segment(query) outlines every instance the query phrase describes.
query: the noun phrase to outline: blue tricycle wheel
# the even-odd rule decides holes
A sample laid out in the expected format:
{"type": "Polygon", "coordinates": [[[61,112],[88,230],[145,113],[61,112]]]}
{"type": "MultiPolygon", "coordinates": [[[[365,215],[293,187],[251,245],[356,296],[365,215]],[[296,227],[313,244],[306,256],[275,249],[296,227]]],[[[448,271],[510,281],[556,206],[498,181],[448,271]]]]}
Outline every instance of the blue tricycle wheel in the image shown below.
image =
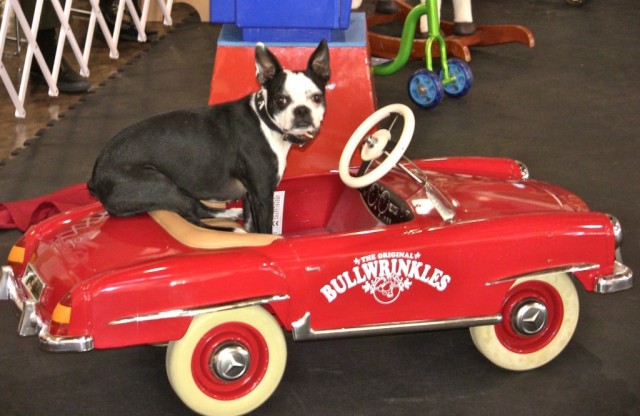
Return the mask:
{"type": "MultiPolygon", "coordinates": [[[[443,84],[443,87],[446,94],[452,97],[457,98],[461,97],[467,94],[473,83],[473,76],[469,65],[464,61],[457,58],[451,58],[447,60],[448,69],[450,75],[455,77],[455,81],[448,84],[443,84]]],[[[440,77],[441,81],[444,77],[444,71],[440,70],[440,77]]]]}
{"type": "Polygon", "coordinates": [[[440,103],[444,95],[444,92],[441,80],[435,73],[426,69],[421,69],[413,73],[409,79],[408,86],[408,90],[410,97],[416,104],[425,109],[429,109],[434,107],[440,103]]]}

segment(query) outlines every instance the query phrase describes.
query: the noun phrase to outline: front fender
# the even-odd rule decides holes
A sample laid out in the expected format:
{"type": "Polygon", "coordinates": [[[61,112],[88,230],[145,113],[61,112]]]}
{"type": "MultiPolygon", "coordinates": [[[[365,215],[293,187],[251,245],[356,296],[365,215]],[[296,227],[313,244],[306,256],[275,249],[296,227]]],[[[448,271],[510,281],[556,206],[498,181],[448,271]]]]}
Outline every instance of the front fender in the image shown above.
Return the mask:
{"type": "Polygon", "coordinates": [[[491,157],[476,157],[466,156],[464,157],[453,157],[415,160],[414,163],[423,170],[432,171],[453,175],[468,175],[513,181],[523,181],[529,179],[529,173],[528,169],[524,163],[512,159],[491,157]]]}
{"type": "Polygon", "coordinates": [[[86,281],[73,291],[69,333],[91,335],[96,348],[109,348],[130,345],[166,342],[182,338],[188,328],[193,316],[221,308],[236,307],[246,304],[261,304],[288,299],[288,287],[283,271],[266,256],[256,251],[238,249],[225,251],[219,254],[199,254],[183,255],[100,275],[86,281]]]}
{"type": "Polygon", "coordinates": [[[457,239],[461,247],[475,246],[477,250],[465,250],[476,255],[467,256],[466,261],[478,260],[476,267],[491,266],[486,272],[487,283],[491,285],[516,279],[520,277],[556,271],[564,271],[574,275],[586,291],[596,291],[596,286],[600,278],[615,274],[616,262],[616,238],[612,223],[607,215],[595,212],[561,212],[524,215],[496,219],[477,224],[473,236],[467,230],[470,224],[460,224],[455,232],[460,234],[457,239]]]}

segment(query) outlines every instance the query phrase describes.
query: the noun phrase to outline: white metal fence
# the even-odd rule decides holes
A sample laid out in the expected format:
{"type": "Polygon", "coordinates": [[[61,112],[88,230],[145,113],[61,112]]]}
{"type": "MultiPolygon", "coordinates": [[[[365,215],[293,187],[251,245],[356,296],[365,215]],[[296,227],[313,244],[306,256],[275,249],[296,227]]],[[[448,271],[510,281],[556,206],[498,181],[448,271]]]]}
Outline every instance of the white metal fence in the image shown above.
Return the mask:
{"type": "MultiPolygon", "coordinates": [[[[89,77],[89,59],[96,22],[103,34],[109,49],[109,57],[116,60],[119,56],[118,43],[123,17],[126,8],[138,33],[138,42],[146,42],[145,28],[151,0],[144,0],[139,15],[132,0],[119,0],[113,29],[111,33],[99,6],[99,0],[88,0],[90,5],[89,18],[85,43],[82,49],[79,45],[70,24],[73,0],[67,0],[63,7],[59,0],[37,0],[32,22],[28,22],[18,0],[4,0],[4,8],[0,30],[0,78],[12,101],[15,108],[15,117],[22,118],[26,117],[25,101],[31,68],[34,57],[49,87],[49,95],[54,97],[59,94],[56,86],[62,60],[63,51],[67,43],[71,48],[80,68],[80,76],[89,77]],[[61,24],[55,58],[53,65],[49,68],[36,42],[36,38],[44,1],[50,1],[61,24]],[[22,53],[21,38],[26,41],[27,45],[18,88],[14,85],[2,61],[8,56],[22,53]],[[17,41],[15,52],[5,52],[6,39],[17,41]],[[10,26],[13,30],[9,34],[10,26]]],[[[171,12],[173,0],[156,0],[163,16],[163,23],[168,26],[172,25],[171,12]]]]}

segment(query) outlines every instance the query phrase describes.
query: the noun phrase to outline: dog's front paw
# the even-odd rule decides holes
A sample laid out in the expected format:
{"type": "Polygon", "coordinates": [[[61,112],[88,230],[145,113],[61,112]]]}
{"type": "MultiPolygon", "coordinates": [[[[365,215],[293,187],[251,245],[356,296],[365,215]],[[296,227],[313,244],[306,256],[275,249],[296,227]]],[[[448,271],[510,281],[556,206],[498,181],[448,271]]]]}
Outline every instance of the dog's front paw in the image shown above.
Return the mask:
{"type": "Polygon", "coordinates": [[[233,221],[238,221],[242,219],[243,217],[243,209],[241,208],[231,208],[220,211],[216,211],[214,214],[214,218],[225,219],[227,219],[233,221]]]}

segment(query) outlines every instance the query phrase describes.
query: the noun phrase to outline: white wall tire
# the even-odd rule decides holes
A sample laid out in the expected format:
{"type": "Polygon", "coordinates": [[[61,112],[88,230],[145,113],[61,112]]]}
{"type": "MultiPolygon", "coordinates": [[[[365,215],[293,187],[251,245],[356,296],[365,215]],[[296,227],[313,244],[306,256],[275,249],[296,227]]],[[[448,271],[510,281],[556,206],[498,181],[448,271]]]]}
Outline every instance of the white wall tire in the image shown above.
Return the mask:
{"type": "Polygon", "coordinates": [[[209,416],[228,416],[245,414],[258,407],[268,399],[278,386],[285,369],[287,352],[286,343],[281,327],[273,316],[262,307],[254,306],[202,315],[194,318],[185,336],[180,340],[169,343],[166,356],[166,369],[171,386],[184,403],[197,413],[209,416]],[[238,359],[232,354],[240,354],[238,359]]]}
{"type": "Polygon", "coordinates": [[[470,328],[471,336],[475,345],[482,354],[493,363],[505,369],[516,371],[526,371],[542,366],[558,356],[569,342],[577,325],[579,314],[579,298],[573,282],[567,274],[558,273],[540,276],[518,279],[512,285],[504,302],[502,311],[503,321],[498,324],[470,328]]]}

